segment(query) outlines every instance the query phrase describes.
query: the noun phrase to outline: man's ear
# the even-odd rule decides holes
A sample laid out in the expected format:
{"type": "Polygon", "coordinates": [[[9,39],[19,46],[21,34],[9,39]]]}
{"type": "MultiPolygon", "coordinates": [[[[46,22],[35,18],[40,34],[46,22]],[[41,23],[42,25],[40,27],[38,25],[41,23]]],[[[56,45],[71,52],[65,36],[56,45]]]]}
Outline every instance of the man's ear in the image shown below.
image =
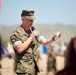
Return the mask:
{"type": "Polygon", "coordinates": [[[24,17],[20,18],[23,20],[21,21],[24,21],[24,17]]]}

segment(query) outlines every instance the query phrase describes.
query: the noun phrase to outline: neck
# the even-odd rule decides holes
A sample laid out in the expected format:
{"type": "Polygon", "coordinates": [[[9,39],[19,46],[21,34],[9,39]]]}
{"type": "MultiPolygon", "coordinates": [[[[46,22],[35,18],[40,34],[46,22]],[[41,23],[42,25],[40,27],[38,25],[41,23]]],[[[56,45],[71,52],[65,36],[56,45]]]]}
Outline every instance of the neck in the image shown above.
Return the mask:
{"type": "Polygon", "coordinates": [[[25,30],[29,30],[29,28],[25,25],[22,24],[22,28],[25,30]]]}

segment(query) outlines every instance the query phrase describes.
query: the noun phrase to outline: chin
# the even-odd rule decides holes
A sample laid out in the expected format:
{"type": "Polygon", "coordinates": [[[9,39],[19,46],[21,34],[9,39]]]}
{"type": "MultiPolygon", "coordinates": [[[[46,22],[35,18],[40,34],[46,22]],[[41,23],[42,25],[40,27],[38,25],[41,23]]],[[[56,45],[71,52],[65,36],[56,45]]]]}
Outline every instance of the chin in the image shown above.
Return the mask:
{"type": "Polygon", "coordinates": [[[29,28],[30,30],[31,26],[29,26],[29,28]]]}

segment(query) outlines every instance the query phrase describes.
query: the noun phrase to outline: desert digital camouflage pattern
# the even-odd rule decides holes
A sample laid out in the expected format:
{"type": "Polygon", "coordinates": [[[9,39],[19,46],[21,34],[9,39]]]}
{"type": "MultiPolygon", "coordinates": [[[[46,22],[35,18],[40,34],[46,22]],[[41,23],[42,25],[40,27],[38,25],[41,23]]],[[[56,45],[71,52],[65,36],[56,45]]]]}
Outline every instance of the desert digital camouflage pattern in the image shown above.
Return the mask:
{"type": "MultiPolygon", "coordinates": [[[[15,59],[16,63],[16,66],[15,67],[16,73],[24,73],[28,75],[35,75],[35,71],[37,71],[38,73],[39,69],[37,64],[38,62],[37,58],[38,60],[38,54],[37,50],[38,46],[38,43],[36,39],[33,39],[33,40],[29,46],[26,50],[19,54],[17,51],[17,50],[14,49],[15,53],[16,61],[15,59]]],[[[31,28],[29,31],[30,32],[25,31],[22,27],[20,27],[16,29],[10,37],[10,39],[12,43],[12,44],[17,41],[20,41],[21,39],[22,43],[26,41],[29,37],[31,32],[31,28]]]]}

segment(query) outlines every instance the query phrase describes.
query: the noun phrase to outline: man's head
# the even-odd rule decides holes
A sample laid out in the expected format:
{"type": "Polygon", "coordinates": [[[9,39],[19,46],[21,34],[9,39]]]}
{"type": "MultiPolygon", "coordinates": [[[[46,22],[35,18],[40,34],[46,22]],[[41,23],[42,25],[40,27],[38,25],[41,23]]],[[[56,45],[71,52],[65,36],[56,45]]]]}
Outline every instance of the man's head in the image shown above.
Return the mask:
{"type": "Polygon", "coordinates": [[[34,20],[35,19],[34,15],[34,11],[32,10],[22,10],[22,12],[21,17],[25,16],[27,18],[31,20],[34,20]]]}
{"type": "Polygon", "coordinates": [[[35,19],[34,15],[34,11],[32,10],[22,10],[21,16],[22,18],[22,24],[23,28],[28,30],[32,25],[33,23],[34,18],[35,19]]]}

